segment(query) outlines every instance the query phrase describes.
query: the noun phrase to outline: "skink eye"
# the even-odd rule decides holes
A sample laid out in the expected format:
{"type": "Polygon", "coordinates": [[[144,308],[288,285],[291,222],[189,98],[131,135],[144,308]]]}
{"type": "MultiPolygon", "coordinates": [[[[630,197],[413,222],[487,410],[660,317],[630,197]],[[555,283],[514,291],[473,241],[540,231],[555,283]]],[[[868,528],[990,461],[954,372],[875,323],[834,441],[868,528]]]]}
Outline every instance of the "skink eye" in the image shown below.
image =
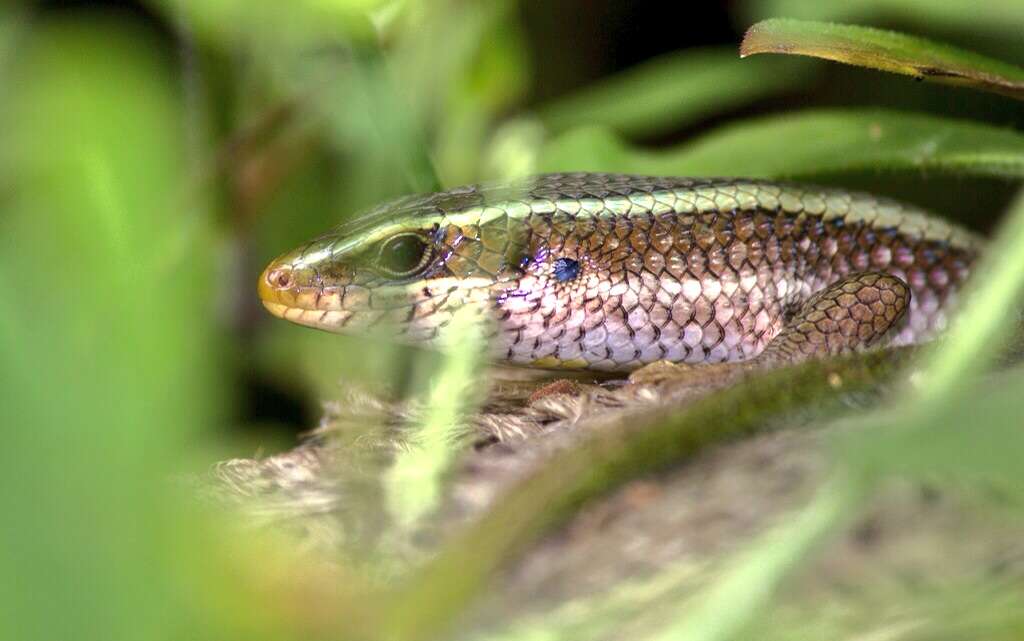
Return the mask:
{"type": "Polygon", "coordinates": [[[413,232],[403,232],[389,238],[381,243],[376,262],[377,268],[389,277],[398,278],[407,277],[413,275],[425,267],[429,263],[432,253],[427,242],[420,234],[413,232]]]}

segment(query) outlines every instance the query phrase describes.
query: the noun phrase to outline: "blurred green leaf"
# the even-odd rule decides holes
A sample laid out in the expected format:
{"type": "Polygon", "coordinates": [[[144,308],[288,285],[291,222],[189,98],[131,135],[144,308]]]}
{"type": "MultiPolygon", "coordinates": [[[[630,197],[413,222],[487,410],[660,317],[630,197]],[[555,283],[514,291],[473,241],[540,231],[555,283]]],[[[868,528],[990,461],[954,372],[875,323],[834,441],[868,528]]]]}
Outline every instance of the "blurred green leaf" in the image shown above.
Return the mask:
{"type": "Polygon", "coordinates": [[[0,74],[8,61],[8,57],[13,49],[14,42],[25,23],[25,18],[24,11],[21,7],[5,5],[0,8],[0,74]]]}
{"type": "Polygon", "coordinates": [[[417,13],[415,20],[409,20],[385,52],[389,68],[401,96],[428,122],[442,121],[447,109],[454,103],[476,102],[490,107],[503,106],[508,98],[517,96],[525,89],[520,48],[522,43],[511,19],[511,2],[496,2],[461,4],[446,2],[423,3],[424,10],[417,13]]]}
{"type": "Polygon", "coordinates": [[[894,32],[858,26],[786,19],[774,19],[757,23],[747,31],[740,48],[742,57],[766,52],[809,56],[911,76],[920,79],[989,91],[1024,100],[1024,69],[1016,66],[943,44],[894,32]]]}
{"type": "Polygon", "coordinates": [[[482,176],[489,179],[509,180],[523,177],[535,172],[535,165],[539,149],[543,146],[546,139],[546,132],[542,124],[534,119],[526,117],[509,120],[493,131],[492,139],[484,156],[481,171],[482,176]]]}
{"type": "Polygon", "coordinates": [[[404,531],[410,531],[422,517],[438,508],[442,494],[442,484],[456,453],[464,443],[466,432],[464,424],[467,413],[474,410],[480,397],[478,372],[483,364],[483,357],[487,352],[479,310],[467,306],[456,313],[439,338],[446,354],[442,366],[433,378],[431,388],[426,397],[421,419],[408,433],[408,447],[398,451],[384,481],[389,510],[396,524],[404,531]]]}
{"type": "Polygon", "coordinates": [[[280,387],[297,395],[309,394],[312,412],[320,412],[322,400],[338,397],[339,381],[356,381],[368,389],[385,389],[398,394],[406,390],[392,389],[403,377],[402,366],[408,366],[408,359],[403,357],[403,347],[382,337],[366,336],[342,336],[272,322],[271,326],[262,335],[254,356],[257,366],[280,387]]]}
{"type": "MultiPolygon", "coordinates": [[[[743,385],[734,385],[702,397],[682,408],[657,404],[639,411],[609,416],[609,420],[568,449],[556,451],[511,486],[488,510],[457,536],[451,537],[437,555],[396,588],[392,600],[394,609],[382,624],[381,638],[433,639],[448,629],[506,561],[555,525],[561,524],[585,502],[627,481],[673,464],[678,464],[718,443],[771,427],[767,418],[831,400],[839,391],[854,392],[888,379],[898,362],[891,353],[875,353],[825,361],[811,361],[745,378],[743,385]]],[[[808,521],[818,523],[824,520],[815,516],[808,521]]]]}
{"type": "Polygon", "coordinates": [[[424,15],[443,12],[446,6],[389,0],[367,0],[323,2],[308,0],[285,4],[260,0],[251,3],[228,0],[210,3],[191,0],[154,0],[156,6],[166,11],[179,29],[246,64],[231,78],[242,97],[239,107],[252,112],[241,114],[240,120],[256,120],[286,104],[290,106],[288,120],[307,121],[305,128],[314,130],[323,125],[335,150],[367,175],[353,181],[362,193],[353,194],[355,202],[376,201],[401,192],[437,190],[440,186],[428,152],[425,116],[436,94],[448,85],[431,84],[418,75],[414,86],[406,87],[401,72],[410,60],[435,59],[439,64],[463,58],[463,48],[454,43],[444,57],[436,41],[431,51],[409,56],[399,53],[416,44],[404,31],[427,37],[414,29],[424,15]],[[434,91],[427,96],[418,92],[424,85],[434,91]],[[381,42],[393,37],[395,44],[381,42]],[[391,56],[401,59],[392,65],[391,56]]]}
{"type": "Polygon", "coordinates": [[[78,18],[74,21],[38,20],[28,34],[13,65],[0,115],[12,163],[3,167],[6,192],[0,207],[0,375],[6,428],[0,454],[0,508],[9,527],[0,528],[0,639],[144,639],[232,637],[227,628],[243,620],[233,606],[217,614],[217,604],[227,606],[222,559],[200,550],[207,532],[184,506],[171,479],[185,470],[198,438],[217,423],[229,398],[215,360],[221,346],[214,331],[211,286],[212,239],[202,205],[188,188],[180,100],[171,70],[153,35],[117,21],[78,18]],[[187,254],[177,254],[181,229],[189,229],[187,254]],[[211,594],[199,596],[197,586],[209,586],[211,594]]]}
{"type": "Polygon", "coordinates": [[[948,403],[948,396],[964,383],[979,375],[989,364],[1006,343],[1018,320],[1014,315],[1005,313],[1006,308],[1015,309],[1014,303],[1021,300],[1024,289],[1024,252],[1020,251],[1024,244],[1024,192],[1022,192],[1008,211],[993,242],[986,248],[986,252],[972,269],[971,279],[960,304],[964,306],[942,342],[927,355],[927,377],[921,391],[922,403],[948,403]]]}
{"type": "Polygon", "coordinates": [[[841,461],[875,483],[894,477],[909,477],[938,483],[941,487],[958,487],[973,491],[975,497],[994,491],[1001,497],[1002,508],[1007,508],[1019,517],[1024,516],[1024,478],[1020,471],[1020,461],[1024,453],[1024,432],[1020,428],[1020,398],[1024,383],[1024,371],[1017,370],[1004,376],[995,376],[981,385],[960,383],[948,393],[947,402],[934,402],[885,416],[872,416],[866,429],[855,431],[836,441],[836,451],[842,452],[841,461]]]}
{"type": "Polygon", "coordinates": [[[543,171],[609,171],[663,175],[720,175],[775,178],[807,178],[867,171],[903,171],[1002,177],[1024,177],[1024,134],[990,125],[926,115],[877,110],[836,110],[811,110],[754,119],[718,128],[687,144],[668,150],[647,150],[629,145],[604,128],[579,128],[549,142],[541,151],[537,167],[543,171]]]}
{"type": "Polygon", "coordinates": [[[538,113],[543,123],[553,131],[560,132],[583,124],[607,127],[628,135],[649,135],[669,129],[682,127],[713,114],[733,109],[763,97],[795,88],[808,76],[811,66],[798,64],[762,64],[750,65],[737,57],[735,49],[730,48],[694,50],[670,54],[654,59],[541,107],[538,113]]]}
{"type": "Polygon", "coordinates": [[[427,133],[423,114],[414,110],[395,82],[387,61],[376,52],[357,59],[345,67],[330,62],[326,65],[322,92],[311,96],[311,107],[324,117],[338,147],[348,153],[354,162],[376,169],[376,186],[401,193],[438,191],[441,186],[432,162],[427,144],[427,133]]]}
{"type": "Polygon", "coordinates": [[[501,115],[523,98],[529,89],[530,79],[528,53],[522,30],[510,8],[514,3],[497,3],[486,16],[486,23],[475,44],[476,50],[458,74],[453,77],[452,90],[437,119],[437,133],[433,156],[444,185],[466,184],[486,177],[481,156],[485,153],[488,139],[493,136],[495,123],[501,115]]]}

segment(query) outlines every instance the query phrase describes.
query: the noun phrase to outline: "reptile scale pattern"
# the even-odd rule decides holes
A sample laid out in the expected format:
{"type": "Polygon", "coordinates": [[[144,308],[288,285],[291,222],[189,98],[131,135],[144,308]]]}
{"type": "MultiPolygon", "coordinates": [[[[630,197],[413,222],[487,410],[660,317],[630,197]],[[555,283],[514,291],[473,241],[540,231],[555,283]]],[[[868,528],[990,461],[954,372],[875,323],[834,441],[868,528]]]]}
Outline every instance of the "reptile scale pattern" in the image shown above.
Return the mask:
{"type": "Polygon", "coordinates": [[[875,345],[884,337],[899,345],[923,341],[941,330],[983,242],[974,234],[907,205],[874,196],[834,189],[743,179],[695,179],[582,173],[542,175],[513,184],[466,187],[393,201],[275,260],[260,277],[260,295],[270,312],[298,323],[333,331],[351,331],[372,325],[389,325],[402,341],[431,344],[458,309],[469,306],[492,321],[491,354],[500,361],[542,367],[627,371],[655,361],[706,363],[750,360],[763,352],[777,359],[817,354],[823,344],[829,353],[875,345]],[[416,233],[425,252],[421,267],[399,278],[382,267],[382,248],[397,235],[416,233]]]}

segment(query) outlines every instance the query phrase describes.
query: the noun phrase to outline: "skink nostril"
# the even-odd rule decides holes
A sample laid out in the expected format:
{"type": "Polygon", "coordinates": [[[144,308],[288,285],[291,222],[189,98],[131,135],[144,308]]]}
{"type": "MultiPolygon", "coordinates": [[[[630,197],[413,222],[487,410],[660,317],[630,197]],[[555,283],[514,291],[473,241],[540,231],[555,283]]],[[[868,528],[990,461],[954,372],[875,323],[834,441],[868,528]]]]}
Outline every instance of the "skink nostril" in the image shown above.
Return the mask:
{"type": "Polygon", "coordinates": [[[270,271],[267,275],[267,280],[270,285],[279,289],[285,289],[292,285],[292,279],[291,270],[286,268],[278,268],[270,271]]]}

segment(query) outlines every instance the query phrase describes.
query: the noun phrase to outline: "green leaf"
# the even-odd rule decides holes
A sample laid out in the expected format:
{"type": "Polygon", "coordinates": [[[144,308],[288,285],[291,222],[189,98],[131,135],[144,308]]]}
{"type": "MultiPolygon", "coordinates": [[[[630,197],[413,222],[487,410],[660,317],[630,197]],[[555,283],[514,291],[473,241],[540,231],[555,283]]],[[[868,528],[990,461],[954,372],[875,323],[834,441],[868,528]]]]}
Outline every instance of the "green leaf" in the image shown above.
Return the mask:
{"type": "Polygon", "coordinates": [[[995,239],[978,265],[973,267],[971,285],[963,296],[966,307],[958,316],[955,324],[948,333],[946,342],[930,356],[927,384],[922,393],[923,398],[934,402],[953,393],[966,378],[979,373],[1007,341],[1013,325],[1013,315],[1004,312],[1024,291],[1024,192],[1011,207],[995,239]]]}
{"type": "Polygon", "coordinates": [[[432,378],[431,388],[426,396],[422,420],[408,431],[409,446],[396,452],[395,459],[384,480],[388,505],[395,523],[404,531],[411,531],[417,522],[440,505],[442,494],[442,483],[465,436],[464,425],[468,412],[475,408],[474,399],[480,399],[478,376],[486,349],[484,330],[477,310],[466,306],[455,313],[450,324],[439,336],[446,355],[441,369],[432,378]]]}
{"type": "Polygon", "coordinates": [[[777,53],[809,56],[911,76],[918,79],[993,92],[1024,100],[1024,69],[965,50],[900,33],[858,26],[786,19],[773,19],[757,23],[748,30],[741,45],[741,56],[763,53],[777,53]]]}
{"type": "Polygon", "coordinates": [[[213,325],[212,244],[201,205],[188,196],[185,138],[174,71],[151,34],[123,23],[82,18],[38,21],[20,44],[0,116],[12,162],[0,170],[6,193],[0,206],[0,316],[0,399],[6,423],[0,457],[0,510],[10,527],[0,529],[0,567],[17,581],[0,582],[0,638],[150,639],[200,636],[189,604],[195,604],[183,577],[204,573],[181,557],[196,532],[168,495],[170,474],[178,474],[196,438],[219,419],[223,397],[213,325]],[[187,254],[176,253],[183,229],[188,231],[187,254]]]}
{"type": "MultiPolygon", "coordinates": [[[[863,476],[868,483],[877,484],[893,477],[922,479],[946,486],[957,486],[965,496],[973,496],[980,506],[1013,510],[1021,518],[1024,504],[1024,477],[1020,470],[1020,458],[1024,450],[1024,433],[1020,428],[1021,390],[1024,385],[1024,371],[1019,369],[987,378],[983,384],[968,375],[951,387],[940,384],[925,390],[921,400],[896,415],[872,415],[865,418],[865,429],[854,430],[835,439],[834,449],[842,463],[863,476]],[[985,493],[996,490],[1004,501],[994,505],[986,500],[985,493]],[[944,398],[931,398],[942,391],[948,395],[944,398]]],[[[975,371],[989,363],[983,358],[964,361],[966,372],[975,371]]],[[[924,380],[926,386],[936,379],[934,371],[924,380]]],[[[993,336],[992,345],[999,345],[993,336]]]]}
{"type": "Polygon", "coordinates": [[[748,64],[737,57],[734,49],[730,47],[689,51],[666,55],[641,64],[592,86],[543,106],[538,112],[542,121],[550,130],[563,131],[581,123],[606,126],[626,134],[643,136],[690,124],[706,116],[738,107],[768,95],[792,89],[805,79],[810,69],[809,65],[748,64]]]}
{"type": "Polygon", "coordinates": [[[806,178],[872,171],[936,172],[945,174],[1024,178],[1024,135],[1016,131],[973,122],[926,115],[880,110],[812,110],[755,119],[719,128],[682,147],[653,151],[629,145],[607,130],[594,128],[577,129],[546,144],[536,162],[541,171],[609,171],[662,175],[721,175],[772,178],[806,178]]]}

